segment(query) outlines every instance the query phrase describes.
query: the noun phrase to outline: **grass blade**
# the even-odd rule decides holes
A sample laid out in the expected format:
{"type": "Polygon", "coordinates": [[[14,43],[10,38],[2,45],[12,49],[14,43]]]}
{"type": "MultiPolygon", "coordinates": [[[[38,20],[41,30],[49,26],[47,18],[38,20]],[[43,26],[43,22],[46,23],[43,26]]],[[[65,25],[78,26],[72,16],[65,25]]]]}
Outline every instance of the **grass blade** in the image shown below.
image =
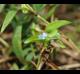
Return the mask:
{"type": "Polygon", "coordinates": [[[2,33],[5,29],[10,23],[16,14],[17,12],[17,10],[12,10],[8,12],[4,20],[1,30],[2,33]]]}

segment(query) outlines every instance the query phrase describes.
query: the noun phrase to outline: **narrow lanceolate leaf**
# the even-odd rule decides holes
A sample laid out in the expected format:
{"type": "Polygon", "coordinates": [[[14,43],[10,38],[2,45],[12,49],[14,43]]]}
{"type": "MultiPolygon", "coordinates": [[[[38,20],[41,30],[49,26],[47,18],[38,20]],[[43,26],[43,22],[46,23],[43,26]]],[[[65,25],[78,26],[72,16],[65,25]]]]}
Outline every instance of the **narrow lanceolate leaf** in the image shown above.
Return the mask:
{"type": "Polygon", "coordinates": [[[22,51],[23,53],[22,48],[21,35],[22,29],[22,25],[18,25],[15,30],[12,41],[12,49],[16,56],[20,59],[24,58],[23,57],[22,51]]]}
{"type": "Polygon", "coordinates": [[[62,20],[57,20],[53,22],[48,24],[47,28],[46,26],[46,31],[49,32],[51,32],[58,29],[59,28],[63,26],[71,23],[70,21],[62,20]]]}
{"type": "Polygon", "coordinates": [[[8,12],[4,20],[1,30],[2,33],[11,22],[15,15],[16,15],[17,11],[18,10],[12,10],[8,12]]]}

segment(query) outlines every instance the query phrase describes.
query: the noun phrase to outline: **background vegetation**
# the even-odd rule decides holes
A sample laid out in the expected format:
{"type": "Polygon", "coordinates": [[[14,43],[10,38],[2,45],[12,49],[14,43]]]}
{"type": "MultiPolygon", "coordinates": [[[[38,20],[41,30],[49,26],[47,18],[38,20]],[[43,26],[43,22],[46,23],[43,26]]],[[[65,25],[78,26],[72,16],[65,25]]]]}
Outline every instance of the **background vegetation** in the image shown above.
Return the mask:
{"type": "Polygon", "coordinates": [[[0,70],[72,70],[70,69],[76,70],[80,70],[80,31],[80,4],[0,4],[0,70]]]}

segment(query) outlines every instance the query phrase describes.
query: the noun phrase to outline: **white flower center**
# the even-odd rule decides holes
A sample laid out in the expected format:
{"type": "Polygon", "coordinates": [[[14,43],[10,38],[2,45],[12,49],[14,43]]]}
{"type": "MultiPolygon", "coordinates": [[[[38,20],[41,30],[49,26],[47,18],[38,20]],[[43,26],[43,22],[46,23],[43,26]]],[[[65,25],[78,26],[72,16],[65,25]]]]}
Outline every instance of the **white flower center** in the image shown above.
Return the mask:
{"type": "Polygon", "coordinates": [[[43,32],[45,33],[43,33],[39,35],[38,34],[38,38],[41,40],[43,40],[47,37],[47,33],[43,32]]]}

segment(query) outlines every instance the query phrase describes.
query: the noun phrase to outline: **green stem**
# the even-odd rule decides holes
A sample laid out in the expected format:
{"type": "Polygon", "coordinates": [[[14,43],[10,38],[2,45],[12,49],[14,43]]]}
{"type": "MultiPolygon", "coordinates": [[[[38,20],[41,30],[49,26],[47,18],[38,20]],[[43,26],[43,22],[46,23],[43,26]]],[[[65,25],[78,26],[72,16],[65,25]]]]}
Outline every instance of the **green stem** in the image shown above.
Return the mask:
{"type": "Polygon", "coordinates": [[[38,18],[44,22],[46,23],[44,24],[49,24],[49,22],[47,21],[42,17],[38,14],[37,14],[35,10],[33,10],[33,8],[28,4],[25,5],[29,8],[29,11],[33,13],[38,17],[36,18],[38,18]]]}

